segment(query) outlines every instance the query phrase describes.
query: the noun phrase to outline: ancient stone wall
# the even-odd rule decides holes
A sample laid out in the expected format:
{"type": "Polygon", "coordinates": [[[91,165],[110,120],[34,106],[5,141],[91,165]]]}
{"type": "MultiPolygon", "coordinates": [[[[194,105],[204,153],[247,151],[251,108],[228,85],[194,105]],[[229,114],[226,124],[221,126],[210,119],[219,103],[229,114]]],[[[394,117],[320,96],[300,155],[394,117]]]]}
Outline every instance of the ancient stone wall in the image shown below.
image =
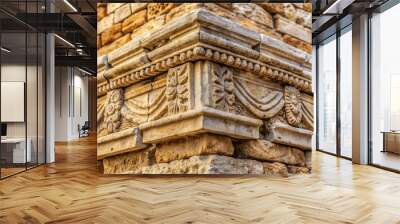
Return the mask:
{"type": "Polygon", "coordinates": [[[313,125],[313,102],[311,78],[311,5],[307,3],[180,3],[99,3],[97,7],[98,15],[97,41],[98,45],[98,159],[103,161],[104,173],[163,174],[269,174],[286,176],[290,173],[310,172],[311,140],[313,125]]]}

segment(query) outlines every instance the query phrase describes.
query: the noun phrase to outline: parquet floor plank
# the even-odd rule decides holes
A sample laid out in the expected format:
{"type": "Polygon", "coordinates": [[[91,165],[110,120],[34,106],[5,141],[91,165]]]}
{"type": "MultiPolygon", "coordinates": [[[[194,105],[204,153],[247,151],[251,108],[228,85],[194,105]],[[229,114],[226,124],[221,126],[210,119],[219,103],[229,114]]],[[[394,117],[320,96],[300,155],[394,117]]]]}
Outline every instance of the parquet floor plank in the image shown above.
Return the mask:
{"type": "Polygon", "coordinates": [[[203,176],[158,176],[154,177],[138,176],[108,176],[98,175],[96,164],[96,137],[90,137],[67,144],[56,144],[56,163],[42,166],[18,175],[0,181],[0,223],[160,223],[313,223],[400,223],[400,175],[372,167],[355,165],[348,161],[317,152],[313,153],[313,174],[294,176],[288,178],[270,177],[226,176],[217,177],[203,176]]]}

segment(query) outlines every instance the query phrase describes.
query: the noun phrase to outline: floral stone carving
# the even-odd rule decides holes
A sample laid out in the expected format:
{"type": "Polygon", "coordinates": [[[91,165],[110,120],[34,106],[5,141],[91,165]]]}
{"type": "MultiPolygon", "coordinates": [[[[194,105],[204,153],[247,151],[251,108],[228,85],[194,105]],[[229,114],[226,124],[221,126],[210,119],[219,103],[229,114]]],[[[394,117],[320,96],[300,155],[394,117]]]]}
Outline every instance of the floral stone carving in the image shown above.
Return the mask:
{"type": "Polygon", "coordinates": [[[196,3],[150,3],[136,7],[134,3],[127,3],[107,8],[100,19],[98,73],[98,160],[102,161],[106,174],[256,174],[285,176],[310,171],[311,140],[313,125],[313,100],[311,84],[311,55],[307,50],[311,43],[307,38],[312,33],[302,10],[289,3],[284,7],[291,7],[294,16],[288,16],[287,10],[251,3],[240,4],[196,3]],[[131,24],[134,17],[142,20],[116,34],[110,31],[119,25],[109,21],[116,21],[123,24],[131,24]],[[114,14],[121,11],[131,15],[126,17],[114,14]],[[248,14],[250,9],[257,9],[256,13],[248,14]],[[126,4],[133,4],[129,11],[126,4]],[[295,39],[299,41],[286,41],[295,39]]]}
{"type": "Polygon", "coordinates": [[[189,75],[191,64],[189,63],[178,67],[170,69],[167,74],[166,91],[166,96],[168,107],[168,115],[174,114],[186,111],[189,109],[189,99],[190,95],[189,88],[190,88],[189,83],[189,75]]]}
{"type": "Polygon", "coordinates": [[[110,134],[116,132],[119,128],[121,124],[121,109],[123,102],[123,90],[121,89],[117,89],[110,91],[107,95],[107,99],[104,114],[104,122],[106,126],[107,132],[110,134]]]}

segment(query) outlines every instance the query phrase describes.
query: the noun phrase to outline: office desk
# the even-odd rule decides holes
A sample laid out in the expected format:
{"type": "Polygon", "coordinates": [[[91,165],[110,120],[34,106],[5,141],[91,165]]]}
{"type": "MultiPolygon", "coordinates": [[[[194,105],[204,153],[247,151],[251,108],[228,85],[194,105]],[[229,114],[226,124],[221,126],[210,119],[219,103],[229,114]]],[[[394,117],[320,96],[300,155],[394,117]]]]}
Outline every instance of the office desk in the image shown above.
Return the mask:
{"type": "Polygon", "coordinates": [[[2,159],[5,159],[7,164],[8,163],[18,164],[22,163],[31,162],[31,148],[32,142],[30,138],[27,138],[25,143],[25,138],[6,138],[1,140],[2,159]],[[26,149],[26,153],[25,150],[25,146],[26,142],[28,143],[26,149]]]}
{"type": "Polygon", "coordinates": [[[383,133],[383,151],[381,152],[390,152],[398,154],[400,154],[400,132],[398,131],[386,131],[381,133],[383,133]]]}

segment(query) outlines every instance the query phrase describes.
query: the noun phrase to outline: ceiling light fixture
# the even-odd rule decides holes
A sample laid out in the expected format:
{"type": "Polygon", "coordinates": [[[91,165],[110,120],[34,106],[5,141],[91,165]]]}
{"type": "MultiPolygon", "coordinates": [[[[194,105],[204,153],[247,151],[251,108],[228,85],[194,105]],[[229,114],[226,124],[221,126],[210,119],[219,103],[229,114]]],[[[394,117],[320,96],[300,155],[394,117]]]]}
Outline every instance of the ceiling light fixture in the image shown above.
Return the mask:
{"type": "Polygon", "coordinates": [[[89,72],[85,70],[78,67],[77,66],[78,70],[79,70],[84,73],[90,76],[91,76],[93,75],[89,72]]]}
{"type": "Polygon", "coordinates": [[[73,48],[75,48],[75,45],[65,39],[60,36],[56,34],[53,35],[58,38],[58,39],[62,41],[68,45],[73,48]]]}
{"type": "Polygon", "coordinates": [[[67,0],[63,0],[65,4],[67,4],[73,11],[78,12],[78,10],[67,0]]]}
{"type": "Polygon", "coordinates": [[[354,2],[354,0],[337,0],[327,8],[322,14],[326,15],[329,14],[342,14],[344,9],[348,7],[348,6],[354,2]]]}
{"type": "Polygon", "coordinates": [[[12,51],[8,49],[3,47],[0,47],[0,50],[6,52],[6,53],[10,53],[12,51]]]}

